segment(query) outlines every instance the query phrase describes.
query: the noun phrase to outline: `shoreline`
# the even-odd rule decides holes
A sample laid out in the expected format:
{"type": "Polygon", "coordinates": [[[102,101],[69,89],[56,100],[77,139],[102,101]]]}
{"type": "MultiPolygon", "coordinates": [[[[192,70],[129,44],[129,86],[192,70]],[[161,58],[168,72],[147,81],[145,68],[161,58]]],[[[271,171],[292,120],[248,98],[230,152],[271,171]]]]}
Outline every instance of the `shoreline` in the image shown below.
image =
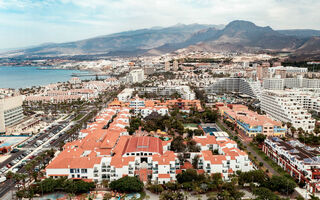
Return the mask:
{"type": "MultiPolygon", "coordinates": [[[[89,70],[83,69],[81,70],[77,69],[54,67],[50,67],[47,69],[39,69],[42,67],[49,67],[47,66],[12,66],[0,66],[1,75],[0,76],[0,88],[9,89],[13,89],[17,90],[35,87],[42,87],[51,84],[62,82],[67,82],[73,77],[78,77],[82,80],[94,80],[95,75],[96,71],[89,70]],[[24,78],[24,71],[29,72],[25,76],[27,77],[24,78]],[[85,74],[82,77],[81,74],[85,74]],[[24,70],[22,68],[27,68],[24,70]],[[79,74],[80,76],[75,76],[79,74]],[[17,82],[14,80],[19,80],[17,82]]],[[[106,78],[111,75],[104,75],[100,74],[100,79],[106,77],[106,78]]]]}

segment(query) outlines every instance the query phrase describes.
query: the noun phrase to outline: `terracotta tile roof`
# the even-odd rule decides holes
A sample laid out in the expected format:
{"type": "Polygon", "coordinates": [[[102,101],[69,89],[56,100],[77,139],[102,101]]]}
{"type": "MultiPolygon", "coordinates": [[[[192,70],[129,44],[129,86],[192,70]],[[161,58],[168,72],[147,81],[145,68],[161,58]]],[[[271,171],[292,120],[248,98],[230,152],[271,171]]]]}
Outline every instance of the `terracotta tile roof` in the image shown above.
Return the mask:
{"type": "Polygon", "coordinates": [[[176,156],[175,155],[173,151],[167,151],[162,155],[160,155],[156,154],[152,156],[153,161],[157,161],[158,163],[158,165],[168,165],[171,163],[169,162],[175,161],[176,156]]]}
{"type": "Polygon", "coordinates": [[[181,165],[181,169],[193,169],[194,168],[192,164],[190,162],[186,161],[182,167],[181,165]]]}
{"type": "Polygon", "coordinates": [[[123,156],[119,154],[120,155],[117,155],[113,156],[111,160],[110,165],[115,167],[116,168],[122,168],[124,166],[128,166],[129,164],[129,162],[133,162],[135,161],[135,157],[133,156],[127,157],[123,157],[123,156]]]}
{"type": "Polygon", "coordinates": [[[204,160],[209,161],[211,161],[209,162],[213,165],[222,164],[222,161],[227,160],[226,157],[227,156],[221,155],[213,155],[211,151],[209,150],[205,151],[201,151],[202,155],[204,160]]]}
{"type": "Polygon", "coordinates": [[[138,137],[133,137],[128,140],[128,143],[125,150],[125,153],[136,152],[155,152],[161,154],[163,153],[162,141],[159,138],[146,136],[140,136],[138,137]]]}
{"type": "Polygon", "coordinates": [[[217,144],[217,141],[215,136],[207,135],[205,136],[194,136],[193,140],[197,143],[199,143],[203,146],[205,146],[209,144],[217,144]]]}
{"type": "MultiPolygon", "coordinates": [[[[118,142],[119,146],[113,150],[120,156],[115,156],[112,160],[112,164],[115,166],[122,166],[128,163],[130,161],[135,159],[133,158],[122,158],[121,156],[127,140],[130,136],[123,136],[122,139],[119,139],[122,132],[126,132],[126,130],[122,128],[115,126],[122,120],[115,121],[111,123],[108,129],[102,129],[105,125],[111,118],[115,111],[108,109],[100,113],[97,117],[95,122],[88,125],[88,128],[84,130],[81,130],[81,133],[88,134],[82,139],[73,141],[65,144],[64,149],[57,157],[53,159],[51,163],[47,167],[47,169],[60,168],[93,168],[95,164],[100,164],[102,156],[110,156],[113,149],[118,142]]],[[[126,119],[123,115],[122,117],[117,119],[126,119]]],[[[121,111],[118,113],[127,113],[121,111]]]]}

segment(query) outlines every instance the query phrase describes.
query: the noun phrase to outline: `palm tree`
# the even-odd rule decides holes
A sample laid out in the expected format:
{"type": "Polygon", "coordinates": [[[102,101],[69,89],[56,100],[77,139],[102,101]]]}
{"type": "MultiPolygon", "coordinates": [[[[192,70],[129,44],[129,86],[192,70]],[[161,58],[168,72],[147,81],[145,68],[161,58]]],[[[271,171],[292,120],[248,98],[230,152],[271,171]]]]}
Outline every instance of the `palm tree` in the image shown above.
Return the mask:
{"type": "Polygon", "coordinates": [[[19,179],[22,180],[24,190],[26,190],[26,178],[29,176],[26,174],[21,173],[20,175],[19,173],[19,179]]]}

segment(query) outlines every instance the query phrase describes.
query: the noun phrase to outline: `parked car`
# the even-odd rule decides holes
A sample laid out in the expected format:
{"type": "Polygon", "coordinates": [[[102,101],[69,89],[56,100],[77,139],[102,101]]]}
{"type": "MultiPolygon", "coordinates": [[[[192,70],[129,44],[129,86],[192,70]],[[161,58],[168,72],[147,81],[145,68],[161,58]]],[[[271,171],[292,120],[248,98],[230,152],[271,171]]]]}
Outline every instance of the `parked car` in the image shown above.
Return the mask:
{"type": "Polygon", "coordinates": [[[12,153],[16,153],[20,151],[19,149],[14,149],[10,152],[12,153]]]}

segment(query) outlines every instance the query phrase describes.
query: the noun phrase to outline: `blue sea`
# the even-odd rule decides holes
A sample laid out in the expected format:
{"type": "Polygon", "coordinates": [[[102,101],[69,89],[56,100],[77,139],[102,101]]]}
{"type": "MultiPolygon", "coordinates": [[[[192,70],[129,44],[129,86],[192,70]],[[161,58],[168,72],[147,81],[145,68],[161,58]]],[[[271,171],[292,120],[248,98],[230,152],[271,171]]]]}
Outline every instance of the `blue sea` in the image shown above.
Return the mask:
{"type": "MultiPolygon", "coordinates": [[[[26,87],[45,85],[52,83],[63,82],[70,80],[72,74],[75,73],[87,73],[87,72],[76,70],[51,69],[40,69],[40,67],[30,66],[0,66],[0,88],[16,88],[14,89],[23,88],[28,88],[26,87]]],[[[81,79],[93,79],[96,77],[88,76],[84,76],[86,77],[81,77],[81,79]]]]}

